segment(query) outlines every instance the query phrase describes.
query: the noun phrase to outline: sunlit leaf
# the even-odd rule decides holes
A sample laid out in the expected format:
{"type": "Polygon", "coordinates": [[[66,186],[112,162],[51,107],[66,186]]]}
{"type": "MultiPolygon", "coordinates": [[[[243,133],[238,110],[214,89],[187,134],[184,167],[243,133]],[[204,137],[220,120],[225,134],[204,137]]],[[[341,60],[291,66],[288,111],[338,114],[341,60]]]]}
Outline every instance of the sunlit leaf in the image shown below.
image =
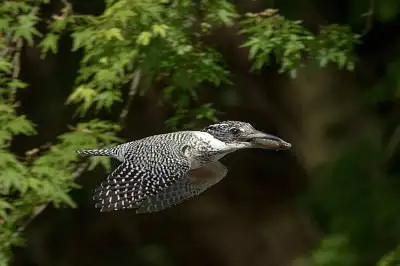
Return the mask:
{"type": "Polygon", "coordinates": [[[152,33],[150,32],[142,32],[137,39],[136,43],[137,42],[140,45],[147,46],[150,42],[152,35],[152,33]]]}
{"type": "Polygon", "coordinates": [[[121,30],[117,28],[112,28],[110,29],[105,31],[105,33],[104,33],[107,40],[112,40],[114,38],[118,40],[124,40],[124,38],[123,38],[121,30]]]}

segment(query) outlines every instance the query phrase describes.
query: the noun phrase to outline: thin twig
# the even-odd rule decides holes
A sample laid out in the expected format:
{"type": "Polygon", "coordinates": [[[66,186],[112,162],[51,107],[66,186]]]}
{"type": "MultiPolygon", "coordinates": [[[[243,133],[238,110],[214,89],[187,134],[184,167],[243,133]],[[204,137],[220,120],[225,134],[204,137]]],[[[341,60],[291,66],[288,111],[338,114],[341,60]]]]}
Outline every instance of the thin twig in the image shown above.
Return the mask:
{"type": "Polygon", "coordinates": [[[399,127],[398,125],[389,139],[387,146],[387,153],[388,159],[390,159],[396,151],[396,149],[400,147],[400,124],[399,127]]]}
{"type": "Polygon", "coordinates": [[[131,84],[128,95],[128,98],[124,107],[121,111],[119,118],[119,123],[121,128],[125,128],[126,122],[130,107],[131,107],[133,100],[134,97],[137,93],[141,77],[141,73],[140,68],[133,73],[133,76],[131,84]]]}
{"type": "Polygon", "coordinates": [[[86,163],[81,164],[81,166],[77,168],[75,172],[72,175],[72,179],[74,179],[74,180],[78,178],[86,169],[89,164],[89,162],[84,162],[86,163]]]}
{"type": "MultiPolygon", "coordinates": [[[[23,42],[22,38],[18,38],[16,41],[15,49],[13,57],[13,69],[11,78],[13,82],[17,81],[19,77],[21,69],[20,63],[21,55],[21,51],[23,46],[23,42]]],[[[11,88],[8,101],[10,102],[8,103],[14,103],[15,101],[17,90],[18,89],[16,85],[12,85],[11,88]]]]}
{"type": "Polygon", "coordinates": [[[25,230],[26,227],[41,213],[42,213],[47,206],[47,204],[43,204],[38,207],[36,207],[30,217],[22,225],[18,227],[17,232],[18,233],[20,233],[25,230]]]}
{"type": "Polygon", "coordinates": [[[62,0],[62,2],[64,5],[64,7],[60,10],[61,15],[54,14],[52,17],[53,19],[58,20],[63,20],[67,18],[69,16],[73,14],[73,10],[72,3],[69,2],[65,0],[62,0]]]}
{"type": "MultiPolygon", "coordinates": [[[[10,49],[13,54],[12,56],[13,64],[13,69],[11,77],[12,81],[15,82],[19,79],[19,77],[21,70],[21,53],[23,46],[23,40],[20,36],[15,42],[15,46],[14,49],[10,49]]],[[[16,95],[18,87],[14,83],[11,87],[8,100],[10,104],[14,103],[16,99],[16,95]]],[[[35,15],[39,11],[39,7],[33,7],[29,13],[31,15],[35,15]]],[[[10,41],[11,41],[12,35],[10,35],[10,41]]],[[[11,42],[10,43],[11,46],[11,42]]]]}
{"type": "Polygon", "coordinates": [[[365,36],[372,28],[373,24],[374,13],[375,9],[375,0],[370,0],[369,7],[368,11],[366,13],[362,14],[362,17],[366,17],[365,27],[362,33],[361,32],[361,36],[365,36]]]}

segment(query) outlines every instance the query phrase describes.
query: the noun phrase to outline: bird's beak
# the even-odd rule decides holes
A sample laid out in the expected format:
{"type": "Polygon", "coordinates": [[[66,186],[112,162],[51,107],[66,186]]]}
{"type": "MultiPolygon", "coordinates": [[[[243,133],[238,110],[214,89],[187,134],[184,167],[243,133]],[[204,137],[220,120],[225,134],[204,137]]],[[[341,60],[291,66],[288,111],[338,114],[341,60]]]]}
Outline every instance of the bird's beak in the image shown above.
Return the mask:
{"type": "Polygon", "coordinates": [[[255,148],[260,148],[278,150],[286,150],[290,149],[292,145],[289,143],[275,136],[259,131],[255,131],[249,135],[248,136],[249,139],[255,148]]]}

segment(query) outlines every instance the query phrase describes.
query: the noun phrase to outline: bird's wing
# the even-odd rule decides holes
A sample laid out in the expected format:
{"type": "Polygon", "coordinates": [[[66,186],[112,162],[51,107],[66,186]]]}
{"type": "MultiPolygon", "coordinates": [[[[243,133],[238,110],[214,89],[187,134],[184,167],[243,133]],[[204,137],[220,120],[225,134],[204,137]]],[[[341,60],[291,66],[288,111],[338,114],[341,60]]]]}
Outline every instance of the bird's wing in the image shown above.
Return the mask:
{"type": "Polygon", "coordinates": [[[216,184],[226,176],[227,172],[227,168],[219,162],[212,162],[202,167],[194,170],[190,170],[185,178],[181,179],[170,186],[160,193],[148,198],[142,202],[136,211],[138,213],[148,213],[160,211],[169,208],[203,192],[210,187],[216,184]]]}
{"type": "Polygon", "coordinates": [[[102,212],[116,210],[137,208],[141,202],[161,192],[168,187],[185,176],[190,167],[190,161],[183,155],[178,158],[168,160],[168,165],[164,166],[163,164],[157,165],[151,170],[146,168],[142,165],[138,166],[134,161],[128,160],[121,163],[94,192],[93,198],[95,202],[95,207],[100,208],[102,212]],[[163,171],[163,167],[168,168],[163,171]]]}

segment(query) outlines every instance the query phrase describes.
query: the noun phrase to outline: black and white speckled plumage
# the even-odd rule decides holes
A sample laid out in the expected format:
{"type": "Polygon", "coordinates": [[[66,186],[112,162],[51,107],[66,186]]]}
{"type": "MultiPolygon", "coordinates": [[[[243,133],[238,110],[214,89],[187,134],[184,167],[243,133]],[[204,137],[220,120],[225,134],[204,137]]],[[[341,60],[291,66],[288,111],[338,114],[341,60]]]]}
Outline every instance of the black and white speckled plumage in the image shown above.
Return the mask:
{"type": "Polygon", "coordinates": [[[207,172],[203,173],[203,178],[199,178],[199,175],[195,173],[187,173],[185,177],[179,180],[161,192],[151,197],[144,200],[136,212],[139,213],[147,213],[154,212],[166,209],[181,203],[184,201],[200,194],[223,179],[229,170],[219,162],[210,162],[204,167],[207,172]]]}
{"type": "Polygon", "coordinates": [[[249,142],[249,135],[255,130],[250,124],[238,121],[226,121],[205,128],[201,131],[182,131],[152,136],[106,149],[76,151],[80,154],[95,156],[109,156],[117,159],[120,163],[100,186],[95,189],[93,198],[95,202],[95,206],[103,211],[108,211],[124,209],[136,209],[137,213],[153,212],[163,210],[201,193],[221,180],[226,175],[227,170],[218,160],[229,153],[241,148],[251,148],[253,144],[249,142]]]}

